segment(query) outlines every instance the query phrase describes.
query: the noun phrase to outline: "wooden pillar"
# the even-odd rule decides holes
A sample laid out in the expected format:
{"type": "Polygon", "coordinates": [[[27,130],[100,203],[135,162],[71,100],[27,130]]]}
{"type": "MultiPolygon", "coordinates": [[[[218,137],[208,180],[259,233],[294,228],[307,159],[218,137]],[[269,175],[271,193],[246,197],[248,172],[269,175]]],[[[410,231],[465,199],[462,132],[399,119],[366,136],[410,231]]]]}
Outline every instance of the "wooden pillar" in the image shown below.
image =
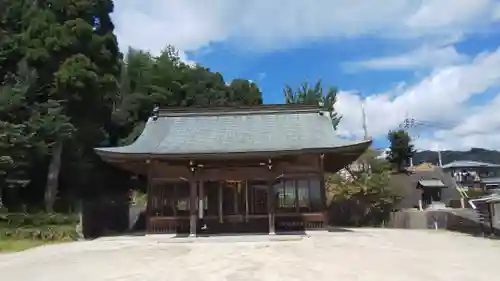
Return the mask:
{"type": "Polygon", "coordinates": [[[268,217],[269,231],[269,235],[274,235],[276,234],[275,227],[275,197],[275,193],[273,189],[273,185],[274,179],[271,172],[272,168],[272,163],[270,158],[268,161],[268,170],[269,170],[267,183],[268,187],[267,205],[268,209],[268,217]]]}
{"type": "Polygon", "coordinates": [[[234,214],[237,215],[239,214],[239,205],[238,207],[239,191],[240,183],[238,182],[234,188],[233,192],[234,196],[233,200],[234,206],[234,214]]]}
{"type": "Polygon", "coordinates": [[[219,182],[218,197],[218,201],[219,213],[218,211],[219,217],[219,223],[223,224],[223,182],[219,182]]]}
{"type": "Polygon", "coordinates": [[[299,213],[300,213],[299,196],[299,191],[298,193],[299,185],[299,180],[293,180],[294,188],[295,200],[296,208],[296,212],[299,213]]]}
{"type": "Polygon", "coordinates": [[[328,208],[326,200],[326,195],[325,180],[324,175],[325,177],[324,166],[324,154],[321,154],[320,157],[320,177],[319,175],[320,187],[322,204],[323,222],[323,227],[326,227],[329,221],[328,214],[328,208]]]}
{"type": "Polygon", "coordinates": [[[196,237],[197,227],[197,216],[196,212],[197,202],[197,186],[196,173],[194,168],[190,168],[192,169],[192,175],[189,181],[190,187],[190,237],[196,237]]]}
{"type": "Polygon", "coordinates": [[[274,200],[275,194],[273,188],[273,182],[272,180],[268,180],[268,196],[267,200],[268,214],[269,234],[269,235],[273,235],[276,233],[275,230],[275,208],[274,204],[275,204],[274,200]]]}
{"type": "Polygon", "coordinates": [[[177,217],[177,213],[178,195],[178,183],[174,183],[173,188],[174,189],[173,192],[172,200],[173,202],[173,213],[174,217],[177,217]]]}
{"type": "Polygon", "coordinates": [[[248,222],[249,212],[249,201],[248,203],[249,198],[248,181],[245,181],[245,221],[248,222]]]}
{"type": "Polygon", "coordinates": [[[199,218],[202,219],[204,218],[204,207],[205,209],[204,202],[205,195],[204,188],[204,183],[203,181],[199,181],[199,189],[198,204],[199,218]]]}
{"type": "Polygon", "coordinates": [[[153,192],[152,183],[152,164],[150,160],[148,160],[150,159],[146,160],[147,168],[147,194],[146,213],[145,217],[146,221],[146,233],[152,233],[153,231],[150,221],[151,219],[151,211],[153,195],[152,192],[153,192]]]}

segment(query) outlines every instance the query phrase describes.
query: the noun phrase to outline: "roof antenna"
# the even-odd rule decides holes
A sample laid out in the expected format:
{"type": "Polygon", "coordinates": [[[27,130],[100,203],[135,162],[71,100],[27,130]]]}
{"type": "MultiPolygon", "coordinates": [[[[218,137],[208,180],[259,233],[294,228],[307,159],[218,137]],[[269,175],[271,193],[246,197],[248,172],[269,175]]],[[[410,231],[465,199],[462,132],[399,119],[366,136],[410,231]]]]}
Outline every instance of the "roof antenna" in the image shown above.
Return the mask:
{"type": "Polygon", "coordinates": [[[159,106],[156,104],[152,112],[152,116],[154,122],[155,121],[158,119],[159,115],[159,106]]]}

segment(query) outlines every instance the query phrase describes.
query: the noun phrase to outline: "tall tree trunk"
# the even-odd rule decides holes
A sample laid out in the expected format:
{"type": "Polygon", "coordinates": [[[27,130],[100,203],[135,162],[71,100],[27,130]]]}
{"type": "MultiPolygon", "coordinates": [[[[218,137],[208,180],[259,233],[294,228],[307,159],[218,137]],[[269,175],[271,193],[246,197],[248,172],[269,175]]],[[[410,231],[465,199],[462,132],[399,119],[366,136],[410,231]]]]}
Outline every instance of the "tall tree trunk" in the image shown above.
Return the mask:
{"type": "Polygon", "coordinates": [[[3,186],[0,185],[0,211],[4,208],[3,197],[3,186]]]}
{"type": "Polygon", "coordinates": [[[53,212],[53,209],[58,189],[58,184],[59,174],[60,170],[61,158],[63,147],[62,141],[57,141],[53,147],[51,161],[49,167],[46,186],[45,195],[45,208],[46,212],[53,212]]]}

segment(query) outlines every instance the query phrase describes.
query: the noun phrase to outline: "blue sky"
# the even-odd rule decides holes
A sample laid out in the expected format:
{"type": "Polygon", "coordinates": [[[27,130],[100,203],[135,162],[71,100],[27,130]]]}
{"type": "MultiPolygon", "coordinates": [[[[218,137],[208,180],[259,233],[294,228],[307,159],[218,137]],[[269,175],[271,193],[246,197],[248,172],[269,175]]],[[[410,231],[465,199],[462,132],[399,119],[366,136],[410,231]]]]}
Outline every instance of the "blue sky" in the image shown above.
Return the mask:
{"type": "Polygon", "coordinates": [[[171,44],[180,50],[182,58],[186,61],[199,63],[215,71],[221,72],[227,81],[236,78],[245,78],[256,82],[262,91],[265,103],[283,103],[282,87],[286,84],[296,87],[304,81],[314,82],[321,77],[325,86],[335,86],[339,88],[338,110],[344,117],[337,133],[347,138],[362,138],[361,98],[354,92],[359,92],[363,97],[367,114],[369,132],[378,147],[386,146],[385,136],[389,130],[395,128],[407,117],[417,119],[420,125],[412,131],[418,149],[467,149],[474,147],[500,149],[500,0],[409,0],[351,1],[331,0],[327,1],[277,0],[273,1],[197,0],[145,0],[141,1],[118,0],[113,18],[117,27],[117,35],[121,48],[133,47],[148,50],[154,54],[159,53],[165,45],[171,44]]]}

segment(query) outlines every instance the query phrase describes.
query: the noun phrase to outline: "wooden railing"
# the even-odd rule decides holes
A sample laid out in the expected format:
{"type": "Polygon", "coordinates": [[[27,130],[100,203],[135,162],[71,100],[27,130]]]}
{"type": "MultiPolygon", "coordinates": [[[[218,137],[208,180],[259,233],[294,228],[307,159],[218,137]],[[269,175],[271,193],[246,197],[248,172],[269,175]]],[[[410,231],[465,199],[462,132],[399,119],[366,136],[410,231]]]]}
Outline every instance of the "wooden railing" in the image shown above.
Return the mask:
{"type": "Polygon", "coordinates": [[[325,223],[325,215],[322,213],[304,213],[300,214],[276,214],[276,231],[298,231],[307,230],[322,229],[326,226],[325,223]]]}
{"type": "MultiPolygon", "coordinates": [[[[204,221],[207,225],[208,229],[204,231],[197,229],[201,233],[205,232],[210,233],[229,233],[227,232],[243,233],[260,232],[265,233],[269,231],[268,215],[251,215],[247,216],[241,215],[228,215],[223,217],[222,224],[218,216],[209,216],[205,217],[204,221]]],[[[320,229],[325,228],[325,217],[323,213],[314,213],[298,214],[294,213],[292,214],[276,214],[275,221],[276,231],[298,231],[320,229]]],[[[151,217],[149,221],[148,233],[189,233],[189,217],[185,216],[181,217],[151,217]]],[[[202,226],[198,224],[198,228],[202,226]]]]}
{"type": "Polygon", "coordinates": [[[180,233],[189,232],[189,217],[152,217],[149,219],[148,232],[153,234],[170,233],[180,233]]]}

